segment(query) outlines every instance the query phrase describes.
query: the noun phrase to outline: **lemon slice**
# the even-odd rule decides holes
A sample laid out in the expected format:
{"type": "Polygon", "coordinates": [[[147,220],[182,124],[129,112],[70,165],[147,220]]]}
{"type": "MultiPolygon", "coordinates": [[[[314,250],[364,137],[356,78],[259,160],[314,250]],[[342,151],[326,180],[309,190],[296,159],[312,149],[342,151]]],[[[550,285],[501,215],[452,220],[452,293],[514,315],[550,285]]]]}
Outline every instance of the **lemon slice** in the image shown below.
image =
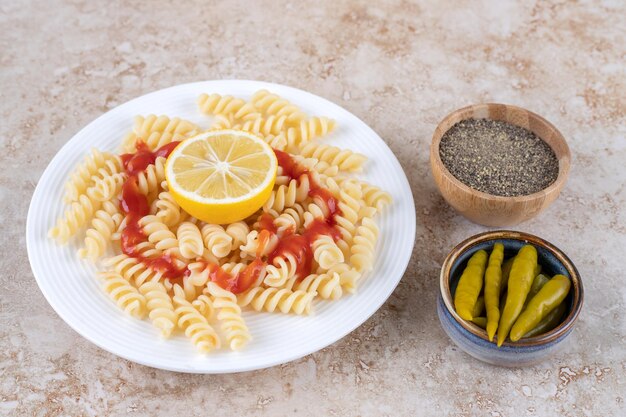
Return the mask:
{"type": "Polygon", "coordinates": [[[167,159],[165,175],[170,192],[178,204],[191,215],[206,222],[217,224],[231,223],[245,218],[257,211],[270,196],[275,181],[277,169],[277,159],[271,147],[260,138],[250,133],[234,130],[218,130],[202,133],[185,140],[178,145],[167,159]]]}

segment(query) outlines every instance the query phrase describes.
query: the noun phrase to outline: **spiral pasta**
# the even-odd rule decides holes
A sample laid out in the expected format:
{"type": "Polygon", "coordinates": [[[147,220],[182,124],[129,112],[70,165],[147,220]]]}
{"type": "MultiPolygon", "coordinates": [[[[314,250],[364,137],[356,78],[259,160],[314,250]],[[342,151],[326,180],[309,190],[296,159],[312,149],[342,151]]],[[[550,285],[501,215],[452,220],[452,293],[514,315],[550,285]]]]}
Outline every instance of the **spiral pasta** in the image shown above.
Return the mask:
{"type": "Polygon", "coordinates": [[[302,227],[304,220],[304,213],[305,211],[301,204],[294,204],[294,206],[286,209],[274,220],[274,224],[276,227],[279,235],[283,235],[287,232],[296,232],[302,227]]]}
{"type": "Polygon", "coordinates": [[[278,243],[278,237],[273,234],[269,235],[267,239],[264,240],[264,247],[260,248],[261,240],[260,233],[256,230],[252,230],[247,236],[245,245],[240,246],[240,251],[250,257],[261,256],[265,256],[272,252],[276,247],[278,243]]]}
{"type": "Polygon", "coordinates": [[[175,308],[175,312],[178,317],[178,326],[184,331],[186,336],[191,339],[196,348],[202,353],[207,353],[220,347],[220,340],[216,332],[209,324],[205,316],[198,311],[185,297],[185,291],[177,283],[173,287],[174,294],[173,301],[175,308]]]}
{"type": "Polygon", "coordinates": [[[177,118],[170,118],[164,115],[158,116],[153,114],[146,116],[135,116],[133,131],[127,135],[123,140],[123,148],[128,152],[132,152],[135,148],[138,140],[142,140],[150,150],[155,150],[173,141],[178,141],[190,136],[199,130],[196,125],[188,121],[177,118]]]}
{"type": "Polygon", "coordinates": [[[232,223],[227,226],[225,230],[228,235],[232,238],[232,247],[237,248],[241,245],[245,243],[248,235],[250,231],[249,226],[243,221],[237,221],[239,222],[232,223]]]}
{"type": "Polygon", "coordinates": [[[317,159],[325,162],[332,166],[337,166],[340,170],[350,172],[358,172],[362,171],[363,165],[367,158],[363,155],[347,149],[342,149],[330,145],[313,142],[309,142],[303,146],[300,152],[302,156],[317,159]]]}
{"type": "Polygon", "coordinates": [[[279,116],[271,115],[266,118],[260,117],[247,121],[242,124],[233,126],[237,129],[257,134],[268,135],[277,135],[282,132],[287,119],[287,116],[279,116]]]}
{"type": "Polygon", "coordinates": [[[278,187],[278,189],[272,191],[269,198],[263,206],[263,210],[267,212],[273,211],[276,212],[281,212],[286,208],[292,207],[297,203],[303,202],[308,196],[310,189],[310,181],[308,175],[304,175],[298,180],[294,179],[290,181],[288,185],[282,185],[278,187]]]}
{"type": "Polygon", "coordinates": [[[285,116],[289,122],[297,122],[306,118],[306,115],[297,107],[288,101],[275,94],[273,94],[266,90],[258,90],[252,97],[251,102],[257,109],[268,115],[285,116]]]}
{"type": "Polygon", "coordinates": [[[214,307],[213,302],[207,295],[201,294],[196,299],[191,302],[192,306],[203,316],[209,321],[213,319],[214,315],[215,308],[214,307]]]}
{"type": "Polygon", "coordinates": [[[233,244],[233,237],[225,231],[224,228],[219,225],[211,224],[204,224],[201,228],[201,236],[205,247],[210,250],[213,255],[219,258],[226,257],[231,252],[233,244]]]}
{"type": "MultiPolygon", "coordinates": [[[[332,177],[336,176],[339,172],[339,167],[335,165],[330,164],[325,161],[310,157],[303,157],[299,155],[296,155],[292,157],[296,161],[302,166],[306,168],[310,171],[315,172],[323,176],[332,177]]],[[[278,171],[283,171],[280,167],[278,171]]]]}
{"type": "Polygon", "coordinates": [[[354,239],[354,243],[351,248],[350,262],[358,272],[363,272],[372,269],[375,245],[378,235],[378,228],[373,220],[369,218],[364,218],[361,225],[357,229],[354,239]]]}
{"type": "Polygon", "coordinates": [[[190,259],[201,256],[203,253],[204,247],[201,232],[195,224],[190,222],[183,222],[178,226],[177,233],[177,238],[180,252],[185,258],[190,259]]]}
{"type": "Polygon", "coordinates": [[[296,257],[290,253],[274,258],[272,265],[268,265],[266,269],[267,274],[263,282],[268,286],[273,287],[282,287],[290,279],[296,275],[298,264],[296,257]]]}
{"type": "Polygon", "coordinates": [[[312,274],[304,278],[296,287],[296,289],[310,293],[315,293],[322,298],[327,299],[336,299],[341,298],[343,292],[340,280],[340,275],[337,273],[329,273],[316,274],[312,274]]]}
{"type": "Polygon", "coordinates": [[[102,177],[92,177],[95,178],[92,186],[87,189],[86,192],[91,199],[101,201],[107,201],[117,196],[121,190],[123,184],[126,179],[126,174],[121,172],[110,175],[106,175],[102,177]]]}
{"type": "Polygon", "coordinates": [[[92,200],[84,194],[81,194],[78,200],[72,203],[70,208],[66,210],[63,217],[58,219],[56,224],[48,233],[49,237],[54,238],[60,243],[65,243],[81,228],[89,221],[100,207],[102,203],[97,200],[92,200]]]}
{"type": "Polygon", "coordinates": [[[165,180],[165,166],[166,158],[162,157],[158,157],[155,161],[155,163],[148,166],[145,171],[142,172],[137,175],[137,182],[139,191],[151,200],[153,200],[157,196],[161,189],[161,185],[165,180]]]}
{"type": "Polygon", "coordinates": [[[256,311],[260,311],[273,312],[277,310],[285,314],[292,313],[300,315],[310,313],[312,309],[312,302],[316,295],[316,292],[307,292],[300,290],[293,291],[288,289],[254,287],[249,290],[239,295],[237,299],[238,303],[241,307],[249,306],[256,311]]]}
{"type": "Polygon", "coordinates": [[[358,281],[362,274],[354,268],[345,263],[339,263],[328,269],[327,274],[339,274],[339,282],[343,290],[352,293],[355,291],[358,281]]]}
{"type": "Polygon", "coordinates": [[[114,271],[123,277],[127,281],[133,283],[136,287],[140,287],[147,282],[159,282],[162,277],[162,273],[152,269],[138,259],[124,254],[120,254],[103,260],[102,265],[114,271]]]}
{"type": "Polygon", "coordinates": [[[365,182],[361,182],[361,187],[365,204],[370,207],[374,207],[377,211],[381,211],[384,207],[392,203],[392,198],[390,194],[384,191],[377,187],[372,185],[365,182]]]}
{"type": "Polygon", "coordinates": [[[128,314],[140,319],[145,316],[146,304],[146,299],[141,293],[120,275],[115,272],[107,271],[98,274],[102,281],[102,286],[104,290],[118,306],[128,314]]]}
{"type": "Polygon", "coordinates": [[[213,304],[218,311],[217,317],[221,324],[221,327],[225,334],[227,342],[232,350],[241,350],[248,342],[251,338],[251,336],[241,314],[241,309],[237,302],[237,298],[232,292],[225,290],[213,282],[209,282],[205,291],[215,298],[213,304]]]}
{"type": "Polygon", "coordinates": [[[328,269],[335,265],[344,261],[344,254],[334,241],[332,237],[324,235],[319,235],[312,243],[312,247],[315,261],[324,269],[328,269]]]}
{"type": "Polygon", "coordinates": [[[287,140],[284,134],[282,133],[281,133],[277,135],[264,135],[263,138],[267,144],[268,143],[273,149],[281,150],[279,151],[284,151],[287,147],[288,145],[287,140]]]}
{"type": "Polygon", "coordinates": [[[111,240],[111,236],[117,229],[121,223],[124,217],[119,210],[118,205],[109,201],[105,201],[102,209],[96,212],[92,221],[92,227],[86,231],[86,236],[84,242],[84,247],[78,251],[78,256],[82,258],[89,257],[92,261],[102,256],[111,240]]]}
{"type": "Polygon", "coordinates": [[[308,314],[312,311],[314,299],[335,300],[354,292],[363,274],[372,268],[378,229],[372,218],[391,201],[391,196],[376,186],[363,182],[351,175],[362,170],[366,158],[359,153],[318,142],[318,138],[333,131],[336,122],[326,117],[307,115],[287,100],[266,90],[255,92],[249,101],[227,95],[203,94],[196,100],[201,113],[211,116],[210,129],[230,129],[247,131],[262,139],[274,149],[279,163],[273,188],[266,202],[257,212],[238,222],[220,225],[203,222],[185,212],[177,202],[165,179],[166,156],[173,148],[171,141],[181,141],[202,130],[192,122],[163,115],[136,116],[129,133],[122,138],[122,146],[129,155],[119,155],[94,150],[76,167],[67,183],[64,198],[69,206],[48,233],[62,244],[78,233],[84,234],[84,246],[78,250],[78,255],[97,262],[103,272],[98,273],[104,289],[119,307],[135,317],[147,317],[165,338],[172,337],[178,327],[202,353],[225,346],[233,350],[242,349],[252,339],[241,309],[269,312],[308,314]],[[114,255],[102,258],[111,248],[114,255]],[[135,169],[145,163],[143,171],[135,169]]]}
{"type": "Polygon", "coordinates": [[[108,161],[116,166],[121,167],[121,160],[119,156],[106,152],[101,152],[94,148],[89,155],[86,156],[82,163],[78,165],[70,175],[69,179],[65,184],[65,190],[64,201],[67,203],[78,201],[80,196],[85,193],[87,189],[92,183],[92,177],[97,174],[99,169],[109,166],[108,161]]]}
{"type": "Polygon", "coordinates": [[[174,249],[179,249],[179,243],[175,234],[155,215],[148,215],[140,219],[139,224],[143,229],[144,232],[147,236],[150,243],[154,244],[156,249],[163,251],[174,249]]]}
{"type": "Polygon", "coordinates": [[[164,285],[158,282],[151,282],[149,281],[144,283],[138,288],[140,293],[145,297],[148,316],[156,328],[160,330],[162,338],[169,338],[173,331],[176,327],[176,323],[178,318],[173,305],[171,297],[168,294],[164,285]]]}
{"type": "Polygon", "coordinates": [[[154,200],[155,210],[155,214],[167,227],[173,227],[183,221],[188,217],[187,213],[182,210],[169,191],[164,191],[158,194],[158,199],[154,200]]]}
{"type": "Polygon", "coordinates": [[[246,102],[243,100],[229,95],[223,96],[213,93],[215,94],[202,94],[198,97],[197,102],[198,107],[202,113],[209,115],[237,113],[236,112],[245,106],[246,102]]]}
{"type": "Polygon", "coordinates": [[[334,128],[335,124],[334,120],[323,117],[313,117],[306,120],[301,120],[297,127],[292,127],[287,130],[287,141],[296,145],[304,144],[318,137],[330,133],[334,128]]]}
{"type": "Polygon", "coordinates": [[[158,116],[151,114],[145,117],[141,116],[135,116],[133,131],[139,135],[145,135],[154,132],[162,132],[180,134],[185,134],[198,129],[196,125],[188,121],[183,120],[176,117],[171,119],[164,115],[158,116]]]}

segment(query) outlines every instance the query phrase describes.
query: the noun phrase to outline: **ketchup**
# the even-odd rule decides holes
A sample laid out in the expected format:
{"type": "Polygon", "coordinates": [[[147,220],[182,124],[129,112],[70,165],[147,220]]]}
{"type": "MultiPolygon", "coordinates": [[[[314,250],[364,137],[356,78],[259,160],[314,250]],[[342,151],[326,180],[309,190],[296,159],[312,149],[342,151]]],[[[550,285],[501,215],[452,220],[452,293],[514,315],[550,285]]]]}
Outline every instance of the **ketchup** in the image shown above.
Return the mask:
{"type": "Polygon", "coordinates": [[[311,273],[313,256],[312,243],[321,235],[327,235],[332,237],[335,242],[341,238],[341,233],[335,226],[335,216],[342,214],[336,199],[329,190],[319,185],[309,171],[300,165],[287,153],[274,149],[279,164],[282,169],[282,174],[290,179],[299,179],[304,175],[308,176],[310,186],[309,195],[318,202],[326,206],[328,214],[325,219],[315,219],[302,234],[293,234],[282,238],[275,249],[268,257],[268,261],[272,262],[276,257],[289,255],[293,256],[297,263],[296,273],[299,279],[303,279],[311,273]]]}
{"type": "Polygon", "coordinates": [[[133,154],[125,154],[121,156],[124,167],[128,177],[123,185],[120,206],[126,217],[125,227],[121,233],[121,249],[124,254],[138,259],[152,269],[161,272],[164,277],[171,279],[181,278],[186,270],[177,267],[175,258],[167,253],[155,258],[144,257],[137,249],[138,244],[148,241],[139,223],[140,219],[148,214],[150,209],[147,197],[139,191],[138,182],[138,175],[146,169],[149,165],[154,164],[158,157],[167,157],[180,142],[174,141],[152,152],[142,140],[136,144],[137,151],[133,154]]]}
{"type": "Polygon", "coordinates": [[[217,284],[222,288],[227,290],[235,294],[241,293],[245,291],[258,280],[265,264],[258,256],[254,261],[247,265],[245,269],[244,269],[234,276],[222,269],[219,265],[205,261],[205,270],[208,270],[209,275],[209,279],[217,284]]]}
{"type": "MultiPolygon", "coordinates": [[[[182,269],[177,266],[176,257],[166,254],[151,258],[145,257],[136,249],[138,245],[148,240],[139,223],[140,219],[149,213],[150,206],[147,197],[139,192],[138,175],[155,162],[158,157],[167,157],[180,142],[172,142],[154,151],[150,150],[144,142],[139,141],[136,146],[137,151],[132,154],[125,154],[121,157],[128,177],[123,186],[120,207],[126,215],[126,222],[121,238],[122,251],[127,255],[138,259],[152,269],[161,272],[165,278],[179,279],[191,273],[186,267],[182,269]]],[[[326,205],[328,217],[314,220],[301,235],[290,230],[281,238],[276,247],[268,256],[268,261],[272,262],[278,256],[292,255],[297,263],[296,274],[300,280],[309,275],[312,268],[313,255],[312,244],[317,237],[324,235],[330,236],[336,241],[341,238],[341,233],[335,226],[335,216],[341,214],[337,200],[328,189],[321,187],[307,169],[299,164],[287,153],[275,150],[278,161],[285,176],[298,179],[304,175],[308,176],[310,187],[309,195],[319,203],[326,205]]],[[[236,294],[246,291],[257,281],[265,265],[261,257],[269,241],[278,231],[270,214],[263,214],[259,219],[259,246],[255,260],[234,276],[224,270],[217,264],[206,262],[210,280],[217,283],[221,287],[236,294]]]]}

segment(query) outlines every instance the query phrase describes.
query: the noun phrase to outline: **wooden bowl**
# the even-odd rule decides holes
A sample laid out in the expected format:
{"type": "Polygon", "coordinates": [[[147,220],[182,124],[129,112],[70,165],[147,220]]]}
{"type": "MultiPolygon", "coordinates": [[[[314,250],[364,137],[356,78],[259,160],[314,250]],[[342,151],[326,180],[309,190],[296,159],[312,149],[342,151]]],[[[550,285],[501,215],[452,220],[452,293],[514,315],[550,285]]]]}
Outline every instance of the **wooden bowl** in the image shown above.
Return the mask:
{"type": "Polygon", "coordinates": [[[569,148],[562,134],[549,122],[541,116],[519,107],[502,104],[489,103],[468,106],[455,111],[444,118],[434,132],[430,150],[431,169],[436,183],[444,199],[461,214],[473,222],[488,226],[511,226],[530,219],[548,207],[559,195],[566,181],[570,168],[571,157],[569,148]],[[545,189],[529,195],[509,197],[492,195],[471,188],[454,177],[441,161],[439,149],[441,138],[454,124],[467,119],[487,119],[504,121],[531,131],[548,144],[554,152],[559,162],[559,172],[556,180],[545,189]]]}

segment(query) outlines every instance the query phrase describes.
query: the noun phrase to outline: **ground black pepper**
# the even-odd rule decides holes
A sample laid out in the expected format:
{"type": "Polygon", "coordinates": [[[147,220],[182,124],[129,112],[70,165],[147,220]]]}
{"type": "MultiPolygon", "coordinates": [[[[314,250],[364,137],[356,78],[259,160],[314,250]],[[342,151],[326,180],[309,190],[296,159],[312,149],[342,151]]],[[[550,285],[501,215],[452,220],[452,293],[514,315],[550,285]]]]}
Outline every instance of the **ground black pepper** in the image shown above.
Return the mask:
{"type": "Polygon", "coordinates": [[[467,119],[456,124],[443,135],[440,144],[440,157],[447,169],[459,180],[470,187],[489,194],[500,196],[518,196],[531,194],[546,188],[555,181],[558,175],[558,160],[550,147],[531,131],[505,122],[486,119],[467,119]]]}

